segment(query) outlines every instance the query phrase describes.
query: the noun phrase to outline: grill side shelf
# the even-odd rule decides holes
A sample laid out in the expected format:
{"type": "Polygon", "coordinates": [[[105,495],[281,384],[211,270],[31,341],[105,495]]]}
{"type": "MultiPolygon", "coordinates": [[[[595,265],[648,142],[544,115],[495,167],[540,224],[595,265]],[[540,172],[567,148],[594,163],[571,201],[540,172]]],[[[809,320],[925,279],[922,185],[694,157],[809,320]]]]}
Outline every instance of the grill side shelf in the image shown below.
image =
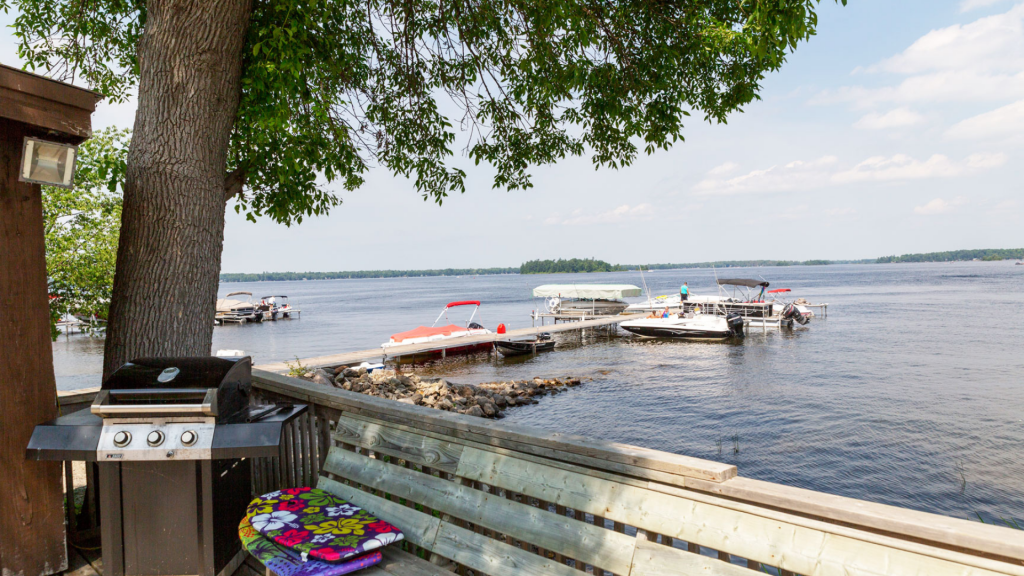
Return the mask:
{"type": "MultiPolygon", "coordinates": [[[[307,405],[292,405],[291,407],[251,423],[247,423],[244,418],[228,423],[218,424],[213,437],[212,459],[260,457],[278,457],[284,427],[307,411],[307,405]]],[[[247,410],[258,410],[260,407],[251,407],[247,410]]]]}
{"type": "Polygon", "coordinates": [[[86,411],[80,411],[36,426],[26,449],[26,459],[31,460],[62,461],[72,460],[79,461],[96,461],[96,452],[102,428],[102,419],[86,411]]]}

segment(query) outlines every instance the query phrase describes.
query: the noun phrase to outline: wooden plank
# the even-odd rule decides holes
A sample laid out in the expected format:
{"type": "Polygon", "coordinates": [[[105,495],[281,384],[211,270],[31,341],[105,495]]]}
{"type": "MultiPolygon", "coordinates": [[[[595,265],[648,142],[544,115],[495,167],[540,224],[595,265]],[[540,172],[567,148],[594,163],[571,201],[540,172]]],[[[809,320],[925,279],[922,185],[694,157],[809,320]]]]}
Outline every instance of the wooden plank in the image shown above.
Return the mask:
{"type": "Polygon", "coordinates": [[[383,572],[395,576],[451,576],[452,572],[401,550],[393,544],[382,549],[383,561],[375,567],[383,572]]]}
{"type": "Polygon", "coordinates": [[[749,569],[697,554],[639,539],[636,546],[636,551],[629,576],[678,576],[682,575],[691,576],[703,575],[712,576],[751,576],[752,572],[749,569]]]}
{"type": "Polygon", "coordinates": [[[332,449],[323,468],[332,474],[369,486],[386,489],[390,492],[482,527],[510,535],[519,540],[603,567],[619,574],[626,574],[633,552],[634,538],[608,530],[601,529],[566,517],[561,517],[546,510],[483,492],[457,483],[446,481],[341,450],[332,449]]]}
{"type": "MultiPolygon", "coordinates": [[[[528,338],[536,336],[544,332],[548,333],[570,331],[593,327],[614,325],[626,321],[643,317],[643,314],[617,316],[551,326],[518,329],[509,331],[505,334],[489,334],[459,338],[458,341],[451,341],[447,344],[452,347],[528,338]]],[[[391,347],[387,349],[380,348],[309,358],[299,360],[301,364],[312,368],[327,367],[357,363],[364,361],[379,361],[386,356],[392,358],[425,353],[442,349],[437,342],[391,347]]],[[[258,365],[256,369],[279,373],[286,373],[290,368],[287,362],[258,365]]]]}
{"type": "Polygon", "coordinates": [[[433,543],[440,523],[439,519],[418,512],[362,490],[346,485],[327,477],[321,476],[318,483],[318,487],[360,507],[374,515],[398,527],[402,532],[406,540],[418,546],[433,550],[433,543]]]}
{"type": "Polygon", "coordinates": [[[583,474],[645,488],[649,485],[649,481],[586,467],[545,457],[454,437],[429,430],[425,430],[384,421],[359,414],[347,413],[350,420],[383,426],[446,442],[456,442],[465,447],[472,447],[482,450],[513,457],[583,474]]]}
{"type": "Polygon", "coordinates": [[[939,543],[965,550],[972,550],[1024,561],[1024,532],[1003,527],[917,511],[745,478],[735,478],[725,483],[711,483],[687,478],[686,487],[749,502],[798,511],[805,514],[939,543]]]}
{"type": "Polygon", "coordinates": [[[411,424],[453,436],[514,449],[553,457],[599,468],[616,465],[617,471],[627,471],[633,467],[722,482],[736,475],[736,466],[618,443],[527,427],[487,422],[481,423],[481,419],[373,397],[334,388],[328,388],[295,378],[254,370],[254,381],[261,387],[302,400],[336,407],[344,411],[358,413],[396,424],[411,424]]]}
{"type": "Polygon", "coordinates": [[[358,420],[343,415],[338,420],[333,437],[338,441],[356,445],[393,456],[402,458],[451,473],[455,472],[463,449],[462,445],[407,432],[390,427],[358,420]]]}
{"type": "Polygon", "coordinates": [[[500,541],[488,538],[446,522],[442,522],[435,541],[434,552],[470,568],[492,576],[578,576],[577,572],[571,568],[543,557],[508,545],[500,541]]]}
{"type": "MultiPolygon", "coordinates": [[[[634,526],[774,566],[780,566],[806,576],[830,574],[871,574],[870,570],[846,572],[847,551],[851,550],[901,569],[927,564],[932,565],[935,574],[963,574],[964,565],[982,569],[981,573],[1024,574],[1024,569],[1000,562],[800,517],[676,488],[664,487],[661,491],[637,488],[466,447],[457,473],[461,476],[519,492],[634,526]]],[[[877,574],[888,574],[883,566],[877,574]]]]}

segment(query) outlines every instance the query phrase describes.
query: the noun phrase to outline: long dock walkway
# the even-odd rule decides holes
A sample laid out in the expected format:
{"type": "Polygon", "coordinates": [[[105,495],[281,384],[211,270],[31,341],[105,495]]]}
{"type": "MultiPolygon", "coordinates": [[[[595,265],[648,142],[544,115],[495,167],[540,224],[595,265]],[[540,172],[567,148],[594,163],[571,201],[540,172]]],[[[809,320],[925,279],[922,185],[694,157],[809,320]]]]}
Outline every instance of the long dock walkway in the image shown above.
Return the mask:
{"type": "MultiPolygon", "coordinates": [[[[525,339],[545,332],[549,333],[562,332],[617,325],[622,322],[645,317],[644,313],[603,317],[594,319],[543,326],[511,330],[503,334],[490,334],[464,337],[443,342],[431,342],[402,346],[389,347],[386,352],[380,348],[302,359],[297,360],[301,365],[314,368],[356,364],[366,361],[380,361],[385,358],[391,358],[425,353],[451,348],[492,342],[525,339]]],[[[289,363],[282,362],[257,366],[255,368],[277,373],[287,373],[290,368],[289,363]]]]}

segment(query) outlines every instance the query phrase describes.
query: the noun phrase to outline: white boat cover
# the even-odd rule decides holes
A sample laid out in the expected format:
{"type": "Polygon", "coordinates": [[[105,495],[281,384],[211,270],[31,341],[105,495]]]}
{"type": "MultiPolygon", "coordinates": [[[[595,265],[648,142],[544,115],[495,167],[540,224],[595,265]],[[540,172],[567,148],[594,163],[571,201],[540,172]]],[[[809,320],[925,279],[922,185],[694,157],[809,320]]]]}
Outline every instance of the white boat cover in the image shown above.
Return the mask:
{"type": "Polygon", "coordinates": [[[551,297],[585,299],[590,300],[598,299],[617,300],[629,297],[636,297],[642,294],[642,289],[634,285],[616,284],[571,284],[563,285],[553,284],[536,287],[533,291],[533,296],[537,298],[546,298],[551,297]]]}

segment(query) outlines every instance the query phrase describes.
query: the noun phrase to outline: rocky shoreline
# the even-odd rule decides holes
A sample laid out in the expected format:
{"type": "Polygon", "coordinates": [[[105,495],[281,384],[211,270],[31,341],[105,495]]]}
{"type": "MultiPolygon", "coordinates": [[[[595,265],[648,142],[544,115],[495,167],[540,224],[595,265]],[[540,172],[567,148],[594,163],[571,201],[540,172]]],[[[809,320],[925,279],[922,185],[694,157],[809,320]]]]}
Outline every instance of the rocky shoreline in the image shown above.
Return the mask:
{"type": "Polygon", "coordinates": [[[302,379],[323,385],[415,405],[486,418],[502,418],[505,409],[537,403],[537,397],[557,394],[582,383],[583,379],[575,377],[549,378],[539,378],[483,383],[474,385],[450,383],[443,379],[422,378],[418,375],[380,369],[369,372],[364,368],[353,368],[341,366],[331,371],[319,369],[303,374],[302,379]]]}

